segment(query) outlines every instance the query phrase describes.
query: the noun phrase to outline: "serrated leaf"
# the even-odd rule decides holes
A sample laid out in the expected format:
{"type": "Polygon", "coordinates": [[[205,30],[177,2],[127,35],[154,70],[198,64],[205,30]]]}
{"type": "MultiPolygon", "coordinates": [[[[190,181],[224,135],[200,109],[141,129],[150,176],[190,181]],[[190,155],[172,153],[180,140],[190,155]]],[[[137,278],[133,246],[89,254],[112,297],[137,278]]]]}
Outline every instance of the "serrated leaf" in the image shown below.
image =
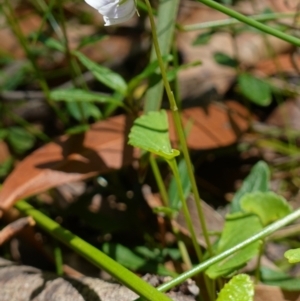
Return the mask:
{"type": "Polygon", "coordinates": [[[267,106],[271,103],[272,97],[272,90],[270,85],[264,81],[250,74],[246,73],[239,75],[238,80],[238,82],[241,93],[251,101],[256,104],[262,106],[267,106]]]}
{"type": "MultiPolygon", "coordinates": [[[[262,230],[262,225],[258,217],[254,215],[241,215],[237,216],[236,213],[234,217],[229,215],[226,219],[225,225],[220,239],[218,243],[217,250],[217,254],[219,254],[247,239],[262,230]]],[[[222,276],[226,276],[234,272],[242,267],[259,252],[260,241],[256,241],[248,246],[236,252],[220,262],[213,265],[209,267],[206,271],[206,273],[210,278],[215,279],[222,276]]]]}
{"type": "Polygon", "coordinates": [[[79,60],[96,78],[99,81],[105,85],[113,90],[117,91],[123,95],[125,95],[127,90],[127,85],[124,79],[118,74],[109,69],[94,62],[81,53],[77,51],[72,52],[79,60]]]}
{"type": "Polygon", "coordinates": [[[300,262],[300,248],[296,248],[298,249],[291,249],[287,251],[284,253],[284,257],[288,259],[289,263],[296,263],[300,262]]]}
{"type": "Polygon", "coordinates": [[[243,196],[240,203],[241,207],[244,212],[256,214],[260,218],[263,225],[265,226],[287,215],[292,212],[292,209],[284,197],[278,195],[273,192],[262,192],[256,191],[258,192],[248,193],[243,196]]]}
{"type": "Polygon", "coordinates": [[[167,116],[166,111],[163,110],[155,112],[151,112],[136,119],[129,135],[129,144],[135,146],[163,157],[168,160],[173,158],[179,155],[179,151],[171,148],[169,136],[169,129],[167,116]]]}
{"type": "Polygon", "coordinates": [[[119,100],[114,98],[109,95],[105,95],[97,93],[85,91],[85,90],[78,89],[66,90],[61,89],[59,90],[55,90],[50,93],[50,98],[55,101],[76,102],[87,102],[108,103],[112,103],[117,104],[122,106],[124,104],[119,100]]]}
{"type": "Polygon", "coordinates": [[[251,170],[250,174],[245,178],[241,187],[235,194],[233,199],[231,203],[231,212],[236,212],[241,211],[240,202],[241,198],[247,193],[258,191],[260,191],[265,192],[269,190],[269,185],[270,173],[268,165],[263,161],[259,161],[259,162],[255,164],[251,170]]]}
{"type": "Polygon", "coordinates": [[[244,274],[241,274],[234,276],[223,288],[220,292],[216,301],[252,301],[254,296],[254,285],[249,276],[244,274]]]}

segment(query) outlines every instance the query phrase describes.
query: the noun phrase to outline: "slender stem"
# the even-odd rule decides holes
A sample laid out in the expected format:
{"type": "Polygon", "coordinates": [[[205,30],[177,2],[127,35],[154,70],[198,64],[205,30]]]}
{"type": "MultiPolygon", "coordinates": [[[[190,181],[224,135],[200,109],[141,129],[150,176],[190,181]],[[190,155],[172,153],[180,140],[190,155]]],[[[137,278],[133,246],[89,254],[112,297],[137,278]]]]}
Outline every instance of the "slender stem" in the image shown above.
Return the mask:
{"type": "Polygon", "coordinates": [[[56,268],[56,272],[58,276],[62,276],[64,272],[63,271],[63,261],[61,249],[58,242],[55,239],[54,244],[54,255],[56,268]]]}
{"type": "Polygon", "coordinates": [[[300,46],[300,39],[276,29],[259,22],[256,20],[250,17],[248,17],[242,14],[224,6],[212,0],[197,0],[197,1],[202,3],[229,16],[230,16],[246,24],[266,33],[272,35],[276,37],[292,44],[296,46],[300,46]]]}
{"type": "Polygon", "coordinates": [[[193,172],[193,168],[189,154],[188,149],[180,116],[175,100],[168,81],[166,72],[160,51],[156,30],[154,18],[152,13],[152,9],[149,0],[145,0],[148,10],[152,31],[154,47],[155,47],[157,58],[165,87],[169,100],[173,118],[176,130],[180,143],[182,149],[183,155],[186,161],[188,172],[189,177],[191,182],[192,190],[194,194],[197,210],[199,216],[200,222],[209,253],[211,255],[213,254],[209,238],[204,215],[201,205],[201,202],[198,190],[193,172]]]}
{"type": "Polygon", "coordinates": [[[263,255],[265,244],[265,240],[263,240],[261,246],[260,244],[259,254],[257,259],[257,263],[255,273],[255,283],[258,284],[260,280],[260,274],[261,260],[263,255]]]}
{"type": "Polygon", "coordinates": [[[218,255],[217,255],[198,265],[194,268],[189,271],[182,274],[176,278],[165,284],[159,287],[158,290],[164,292],[192,277],[207,269],[210,266],[224,259],[238,251],[242,249],[259,240],[263,239],[272,233],[290,223],[300,217],[300,209],[296,210],[282,219],[268,226],[258,233],[242,242],[218,255]]]}
{"type": "MultiPolygon", "coordinates": [[[[234,18],[228,18],[230,19],[219,20],[200,23],[182,26],[178,25],[179,30],[182,31],[186,31],[184,32],[190,31],[208,29],[215,29],[222,28],[226,26],[231,26],[241,24],[241,21],[234,18]]],[[[290,13],[274,13],[262,14],[250,16],[248,17],[251,19],[262,22],[265,21],[269,21],[284,18],[290,17],[294,17],[297,13],[292,12],[294,13],[288,12],[290,13]]]]}
{"type": "Polygon", "coordinates": [[[167,161],[169,164],[173,172],[178,192],[178,194],[182,204],[183,214],[184,212],[185,221],[189,230],[195,251],[198,258],[199,262],[201,262],[203,257],[202,251],[198,244],[196,235],[188,208],[182,187],[182,183],[181,183],[179,171],[177,165],[176,159],[174,158],[171,159],[167,161]]]}
{"type": "Polygon", "coordinates": [[[39,211],[35,209],[25,201],[20,201],[14,205],[19,210],[26,215],[31,216],[40,227],[54,237],[69,247],[96,266],[105,270],[133,291],[144,298],[151,301],[172,301],[169,297],[165,295],[130,271],[115,261],[95,247],[91,245],[61,226],[39,211]]]}
{"type": "MultiPolygon", "coordinates": [[[[160,172],[157,163],[153,154],[150,154],[150,162],[152,170],[162,198],[164,204],[167,208],[169,205],[169,201],[167,192],[160,172]]],[[[192,264],[185,244],[182,240],[180,236],[180,233],[176,225],[171,221],[172,230],[177,239],[177,242],[178,248],[181,254],[183,262],[185,263],[187,269],[191,269],[192,268],[192,264]]]]}
{"type": "Polygon", "coordinates": [[[150,159],[149,157],[151,167],[157,184],[159,189],[160,194],[163,202],[164,206],[168,207],[169,205],[169,199],[167,191],[165,186],[160,172],[156,161],[153,154],[150,154],[150,159]]]}
{"type": "MultiPolygon", "coordinates": [[[[189,230],[195,251],[199,262],[202,262],[203,256],[202,251],[197,241],[196,233],[195,233],[191,218],[189,211],[184,194],[181,181],[179,172],[176,160],[175,158],[172,159],[167,161],[169,164],[173,172],[176,183],[178,194],[182,204],[183,214],[184,212],[185,221],[189,230]]],[[[203,279],[205,284],[205,287],[201,288],[201,290],[206,288],[208,294],[206,297],[213,301],[212,288],[212,287],[208,278],[206,275],[203,275],[203,279]]]]}

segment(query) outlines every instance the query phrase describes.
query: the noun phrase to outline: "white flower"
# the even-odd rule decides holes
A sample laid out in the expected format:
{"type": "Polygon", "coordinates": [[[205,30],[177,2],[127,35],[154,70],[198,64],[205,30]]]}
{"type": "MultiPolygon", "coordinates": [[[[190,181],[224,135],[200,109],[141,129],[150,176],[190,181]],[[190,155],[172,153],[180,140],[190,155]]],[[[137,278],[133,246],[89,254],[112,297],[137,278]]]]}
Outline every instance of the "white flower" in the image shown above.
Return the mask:
{"type": "Polygon", "coordinates": [[[136,11],[135,2],[135,0],[85,0],[89,5],[98,10],[100,14],[102,14],[105,22],[105,26],[113,25],[124,22],[128,20],[133,16],[136,11]]]}

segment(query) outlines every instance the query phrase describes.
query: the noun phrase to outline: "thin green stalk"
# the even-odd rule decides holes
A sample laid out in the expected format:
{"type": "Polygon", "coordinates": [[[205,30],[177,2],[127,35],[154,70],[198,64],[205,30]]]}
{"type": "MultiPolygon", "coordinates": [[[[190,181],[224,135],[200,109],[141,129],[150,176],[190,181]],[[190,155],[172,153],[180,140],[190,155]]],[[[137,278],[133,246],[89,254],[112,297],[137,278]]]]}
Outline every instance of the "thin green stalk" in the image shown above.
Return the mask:
{"type": "MultiPolygon", "coordinates": [[[[191,235],[192,242],[199,262],[202,262],[203,256],[202,251],[197,241],[196,233],[195,233],[193,225],[189,211],[184,194],[181,181],[176,159],[174,158],[170,160],[168,160],[168,162],[173,172],[178,192],[179,197],[181,201],[186,224],[188,228],[191,235]]],[[[200,290],[203,290],[203,295],[204,293],[205,288],[207,292],[206,298],[209,298],[209,300],[213,300],[212,289],[211,283],[206,275],[203,275],[203,279],[204,281],[205,287],[200,287],[200,290]]],[[[202,285],[200,280],[198,284],[202,285]]]]}
{"type": "Polygon", "coordinates": [[[195,251],[198,258],[199,262],[201,262],[203,257],[202,251],[197,241],[196,233],[195,233],[193,225],[189,211],[184,194],[182,187],[182,183],[181,183],[179,171],[177,165],[176,159],[174,158],[169,160],[168,161],[168,162],[173,172],[178,192],[179,197],[181,201],[182,205],[183,212],[185,217],[185,221],[189,230],[195,251]]]}
{"type": "MultiPolygon", "coordinates": [[[[157,21],[158,25],[157,30],[157,40],[160,47],[160,51],[163,56],[168,55],[170,52],[171,47],[174,34],[175,27],[178,9],[180,1],[178,0],[159,0],[158,3],[157,21]]],[[[150,111],[156,111],[160,109],[163,95],[163,82],[160,80],[157,84],[152,87],[148,89],[145,99],[144,112],[146,113],[150,111]]],[[[155,47],[152,46],[151,57],[151,62],[156,61],[156,52],[155,47]]],[[[165,68],[167,68],[168,62],[164,63],[165,68]]]]}
{"type": "MultiPolygon", "coordinates": [[[[230,19],[219,20],[200,23],[182,26],[178,24],[178,29],[181,31],[185,31],[185,32],[198,30],[211,29],[215,29],[222,28],[227,26],[231,26],[241,24],[241,21],[238,20],[234,18],[228,18],[230,19]]],[[[274,13],[262,14],[250,16],[248,18],[258,21],[262,22],[275,20],[283,18],[292,17],[296,16],[296,13],[292,12],[294,13],[288,12],[290,13],[274,13]]]]}
{"type": "Polygon", "coordinates": [[[259,250],[259,254],[257,259],[257,263],[255,273],[255,283],[258,284],[260,280],[260,273],[261,261],[265,246],[265,240],[263,240],[259,250]]]}
{"type": "Polygon", "coordinates": [[[157,36],[154,18],[152,13],[152,9],[149,0],[145,0],[148,9],[149,17],[151,25],[153,38],[153,42],[156,52],[156,54],[165,87],[168,97],[175,126],[182,150],[183,155],[187,165],[188,173],[191,182],[192,190],[194,194],[197,210],[203,232],[204,237],[207,245],[208,250],[211,256],[213,254],[209,238],[204,215],[201,205],[201,202],[198,190],[193,172],[193,169],[189,154],[185,136],[181,120],[173,93],[171,90],[170,85],[168,81],[166,72],[163,60],[161,54],[157,36]]]}
{"type": "Polygon", "coordinates": [[[290,43],[296,46],[300,46],[300,39],[276,29],[259,22],[250,17],[248,17],[242,14],[224,6],[212,0],[197,0],[197,1],[202,3],[229,16],[234,18],[240,21],[241,22],[253,27],[261,31],[274,36],[285,41],[290,43]]]}
{"type": "Polygon", "coordinates": [[[72,249],[94,265],[105,270],[115,278],[142,297],[152,301],[172,301],[169,297],[159,291],[130,271],[93,246],[89,244],[80,238],[61,226],[39,211],[34,208],[25,201],[20,201],[14,205],[19,210],[26,215],[31,216],[40,227],[52,236],[72,249]]]}
{"type": "Polygon", "coordinates": [[[153,154],[150,154],[149,160],[156,182],[158,186],[159,190],[164,206],[169,207],[169,200],[168,196],[163,180],[160,172],[156,161],[153,154]]]}
{"type": "MultiPolygon", "coordinates": [[[[150,162],[152,170],[162,198],[163,202],[166,207],[169,207],[169,200],[165,185],[164,184],[161,174],[158,167],[157,163],[153,154],[150,154],[150,162]]],[[[182,240],[180,236],[180,233],[177,227],[173,223],[171,219],[171,222],[172,230],[177,239],[177,242],[178,248],[181,254],[183,262],[185,263],[187,269],[191,269],[192,267],[192,263],[185,244],[182,240]]]]}
{"type": "Polygon", "coordinates": [[[56,268],[56,272],[58,276],[62,276],[64,272],[63,271],[63,262],[61,249],[58,242],[55,239],[54,244],[55,244],[54,249],[54,255],[56,268]]]}
{"type": "Polygon", "coordinates": [[[202,272],[212,265],[219,262],[227,257],[232,255],[236,252],[244,248],[257,241],[265,238],[269,235],[300,217],[300,209],[297,210],[288,215],[280,220],[268,226],[258,233],[242,242],[218,255],[217,255],[198,265],[194,268],[189,271],[184,273],[167,283],[159,287],[158,290],[164,292],[180,284],[190,278],[202,272]]]}

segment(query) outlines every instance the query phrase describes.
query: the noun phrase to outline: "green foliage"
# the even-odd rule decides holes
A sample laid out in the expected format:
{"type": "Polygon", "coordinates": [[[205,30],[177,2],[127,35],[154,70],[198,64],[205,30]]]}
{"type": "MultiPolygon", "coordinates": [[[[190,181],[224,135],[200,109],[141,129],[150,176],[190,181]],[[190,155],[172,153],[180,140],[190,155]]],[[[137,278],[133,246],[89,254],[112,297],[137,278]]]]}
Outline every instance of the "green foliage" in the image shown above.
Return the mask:
{"type": "Polygon", "coordinates": [[[300,248],[296,248],[298,249],[291,249],[285,252],[284,256],[287,258],[290,263],[296,263],[300,262],[300,248]]]}
{"type": "Polygon", "coordinates": [[[51,99],[56,101],[75,102],[84,102],[109,103],[113,103],[121,106],[124,104],[119,100],[112,97],[113,96],[92,92],[91,92],[79,89],[74,89],[68,90],[58,89],[60,90],[55,90],[51,91],[50,96],[51,99]]]}
{"type": "Polygon", "coordinates": [[[235,68],[239,65],[238,61],[236,59],[232,58],[226,54],[221,52],[217,52],[215,53],[214,54],[214,58],[215,60],[218,64],[230,67],[235,68]]]}
{"type": "Polygon", "coordinates": [[[160,252],[156,252],[144,246],[136,247],[133,249],[128,248],[123,245],[119,244],[111,243],[104,243],[102,247],[103,252],[105,253],[122,265],[134,271],[147,272],[162,275],[170,275],[174,276],[176,274],[169,271],[165,268],[163,264],[159,263],[158,259],[162,259],[160,252]]]}
{"type": "MultiPolygon", "coordinates": [[[[260,271],[261,277],[261,281],[265,284],[273,286],[276,286],[288,291],[299,291],[299,287],[300,279],[299,277],[294,278],[287,274],[279,270],[270,269],[266,267],[261,267],[260,271]]],[[[299,262],[300,260],[300,255],[299,257],[299,262]]]]}
{"type": "Polygon", "coordinates": [[[149,151],[164,158],[168,160],[173,158],[179,155],[179,151],[171,148],[169,137],[167,113],[163,110],[162,110],[158,112],[151,112],[136,119],[129,135],[129,144],[147,151],[149,151]]]}
{"type": "Polygon", "coordinates": [[[244,73],[239,75],[238,80],[239,88],[241,93],[251,101],[256,104],[262,106],[267,106],[271,103],[272,97],[272,90],[270,85],[264,81],[252,75],[247,73],[244,73]]]}
{"type": "Polygon", "coordinates": [[[267,164],[263,161],[259,161],[259,162],[255,164],[250,173],[243,182],[242,186],[241,187],[235,194],[233,199],[231,203],[231,212],[237,212],[241,211],[240,202],[242,197],[247,193],[253,192],[257,191],[266,192],[269,190],[269,186],[270,172],[267,164]]]}
{"type": "Polygon", "coordinates": [[[11,126],[13,127],[9,127],[6,131],[6,140],[17,154],[21,154],[32,148],[34,145],[36,140],[35,136],[22,127],[16,126],[11,126]]]}
{"type": "Polygon", "coordinates": [[[287,215],[293,211],[290,205],[289,205],[284,197],[278,195],[273,192],[265,192],[255,191],[257,192],[248,193],[243,196],[240,202],[241,207],[244,212],[256,214],[260,219],[263,225],[265,226],[287,215]]]}
{"type": "Polygon", "coordinates": [[[91,71],[97,80],[113,90],[113,91],[117,91],[123,95],[125,96],[127,91],[127,85],[125,81],[119,74],[114,72],[109,69],[94,62],[88,58],[80,52],[76,51],[72,52],[86,68],[90,71],[91,71]]]}
{"type": "Polygon", "coordinates": [[[249,276],[244,274],[241,274],[234,276],[223,288],[220,292],[216,301],[252,301],[254,296],[254,285],[249,276]]]}
{"type": "Polygon", "coordinates": [[[195,46],[204,45],[208,43],[211,39],[214,32],[215,31],[209,31],[202,33],[196,37],[196,39],[194,40],[192,45],[195,46]]]}
{"type": "MultiPolygon", "coordinates": [[[[225,225],[220,239],[217,245],[217,254],[221,253],[256,234],[263,229],[262,225],[258,217],[254,215],[249,215],[239,214],[235,213],[237,214],[227,215],[225,225]]],[[[206,273],[210,278],[214,279],[218,278],[222,276],[228,276],[242,267],[251,259],[258,254],[260,245],[260,241],[256,241],[245,248],[236,252],[237,253],[232,254],[225,259],[215,264],[210,266],[206,271],[206,273]]]]}
{"type": "Polygon", "coordinates": [[[98,107],[91,103],[85,102],[87,103],[80,103],[80,104],[72,102],[68,102],[67,105],[67,109],[70,115],[75,119],[79,121],[86,120],[91,117],[95,119],[96,120],[100,119],[102,115],[98,107]]]}

